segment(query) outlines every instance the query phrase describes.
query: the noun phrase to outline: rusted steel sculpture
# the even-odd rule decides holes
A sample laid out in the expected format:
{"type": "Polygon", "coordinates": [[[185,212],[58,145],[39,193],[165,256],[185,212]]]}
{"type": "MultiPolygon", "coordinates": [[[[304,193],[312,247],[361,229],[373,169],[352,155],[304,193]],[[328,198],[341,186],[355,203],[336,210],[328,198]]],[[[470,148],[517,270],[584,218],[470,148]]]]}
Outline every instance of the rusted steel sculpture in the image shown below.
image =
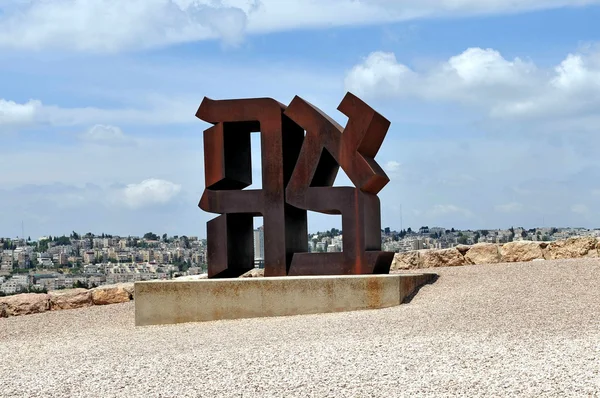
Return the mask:
{"type": "Polygon", "coordinates": [[[388,273],[394,253],[381,251],[380,203],[377,194],[390,180],[374,159],[391,123],[354,95],[348,92],[337,109],[349,118],[346,127],[342,127],[313,105],[296,95],[288,107],[270,98],[219,100],[204,98],[196,114],[197,118],[215,125],[204,131],[205,181],[206,187],[199,204],[200,209],[220,215],[207,223],[207,257],[209,278],[236,277],[254,267],[253,244],[253,216],[264,216],[265,276],[359,274],[388,273]],[[343,253],[308,253],[307,210],[342,215],[343,253]],[[252,184],[251,167],[250,136],[251,132],[261,132],[262,190],[242,190],[252,184]],[[332,187],[340,165],[356,187],[332,187]]]}

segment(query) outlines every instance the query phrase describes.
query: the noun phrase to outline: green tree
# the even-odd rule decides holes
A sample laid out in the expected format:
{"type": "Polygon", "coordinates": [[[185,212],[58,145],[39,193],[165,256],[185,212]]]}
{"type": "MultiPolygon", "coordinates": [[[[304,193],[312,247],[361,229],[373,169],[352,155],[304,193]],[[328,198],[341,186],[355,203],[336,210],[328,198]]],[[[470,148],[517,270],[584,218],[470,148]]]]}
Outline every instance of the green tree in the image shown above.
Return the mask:
{"type": "Polygon", "coordinates": [[[55,241],[57,245],[70,245],[71,243],[70,238],[63,235],[64,236],[62,236],[58,238],[55,237],[55,241]]]}
{"type": "Polygon", "coordinates": [[[185,236],[182,236],[183,245],[186,249],[190,248],[190,245],[188,237],[184,235],[185,236]]]}
{"type": "Polygon", "coordinates": [[[89,287],[88,283],[82,282],[78,280],[73,284],[74,289],[75,288],[80,288],[89,289],[89,287]]]}
{"type": "Polygon", "coordinates": [[[514,240],[515,234],[514,229],[512,226],[510,229],[509,227],[509,232],[508,241],[511,242],[514,240]]]}
{"type": "Polygon", "coordinates": [[[48,240],[41,240],[40,242],[39,240],[37,247],[37,251],[41,253],[46,252],[48,248],[48,240]]]}
{"type": "Polygon", "coordinates": [[[143,238],[146,240],[159,240],[159,237],[155,234],[151,232],[147,232],[149,233],[144,234],[143,238]]]}

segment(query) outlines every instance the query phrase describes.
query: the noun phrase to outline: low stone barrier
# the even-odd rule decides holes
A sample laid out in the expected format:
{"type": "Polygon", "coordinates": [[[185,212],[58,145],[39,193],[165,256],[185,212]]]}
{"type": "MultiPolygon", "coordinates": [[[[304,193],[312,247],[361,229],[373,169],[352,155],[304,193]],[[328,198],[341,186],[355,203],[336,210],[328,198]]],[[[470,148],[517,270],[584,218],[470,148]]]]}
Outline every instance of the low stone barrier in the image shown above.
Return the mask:
{"type": "Polygon", "coordinates": [[[27,293],[4,297],[0,297],[0,317],[18,316],[58,310],[70,309],[88,307],[94,305],[101,305],[121,303],[133,300],[134,290],[134,283],[122,283],[124,284],[107,285],[101,286],[91,289],[76,289],[58,290],[47,293],[27,293]]]}
{"type": "Polygon", "coordinates": [[[397,253],[394,257],[391,268],[393,270],[403,270],[439,267],[520,262],[527,262],[535,260],[545,260],[579,258],[600,258],[600,238],[592,237],[578,237],[559,241],[549,242],[515,241],[504,244],[480,243],[473,245],[459,245],[452,248],[436,250],[430,249],[397,253]]]}
{"type": "MultiPolygon", "coordinates": [[[[422,250],[396,253],[390,270],[401,270],[498,263],[577,258],[600,258],[600,238],[592,237],[578,237],[559,241],[549,242],[515,241],[504,244],[480,243],[473,245],[459,245],[452,248],[437,250],[422,250]]],[[[134,299],[134,283],[123,283],[121,284],[101,286],[93,289],[75,289],[52,291],[46,294],[27,293],[4,297],[0,297],[0,317],[17,316],[66,309],[80,308],[96,305],[103,305],[127,302],[134,299]]],[[[250,271],[240,277],[247,278],[262,277],[264,269],[250,271]]],[[[189,277],[181,277],[193,280],[207,277],[204,275],[189,277]]]]}
{"type": "Polygon", "coordinates": [[[367,275],[300,276],[268,277],[252,277],[243,281],[237,278],[182,280],[160,280],[135,282],[135,325],[139,326],[247,318],[300,315],[385,308],[402,304],[423,285],[435,281],[437,275],[432,273],[403,273],[405,274],[367,275]]]}

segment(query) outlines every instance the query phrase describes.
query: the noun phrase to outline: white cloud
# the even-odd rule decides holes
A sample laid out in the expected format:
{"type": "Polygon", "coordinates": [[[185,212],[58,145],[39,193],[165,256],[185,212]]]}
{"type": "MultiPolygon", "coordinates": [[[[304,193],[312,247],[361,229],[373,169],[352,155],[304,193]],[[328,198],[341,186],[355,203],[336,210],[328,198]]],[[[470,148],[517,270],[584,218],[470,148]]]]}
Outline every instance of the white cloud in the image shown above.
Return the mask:
{"type": "Polygon", "coordinates": [[[518,2],[501,0],[362,0],[339,0],[317,1],[295,0],[101,0],[4,0],[0,15],[0,47],[36,49],[61,48],[83,51],[118,51],[128,49],[144,48],[218,38],[231,45],[239,44],[246,33],[262,33],[307,28],[385,23],[444,16],[467,16],[487,14],[515,13],[534,10],[595,4],[600,0],[522,0],[518,2]]]}
{"type": "Polygon", "coordinates": [[[47,105],[39,100],[31,100],[25,103],[21,104],[8,100],[0,99],[0,130],[4,127],[25,127],[40,124],[55,126],[70,126],[99,123],[113,123],[126,124],[133,123],[142,125],[198,123],[198,119],[194,116],[201,99],[197,100],[174,98],[169,101],[165,99],[156,99],[146,104],[140,104],[140,108],[126,108],[105,109],[94,107],[68,108],[52,105],[47,105]]]}
{"type": "Polygon", "coordinates": [[[589,209],[586,205],[582,204],[576,204],[571,207],[571,211],[574,213],[583,215],[588,214],[590,210],[589,209]]]}
{"type": "Polygon", "coordinates": [[[521,203],[515,202],[512,202],[508,203],[495,206],[495,210],[499,212],[506,213],[512,213],[521,211],[525,208],[524,207],[521,203]]]}
{"type": "MultiPolygon", "coordinates": [[[[183,63],[171,60],[158,63],[136,60],[123,61],[121,57],[94,57],[93,61],[83,57],[69,60],[69,68],[65,68],[63,61],[48,62],[43,66],[51,68],[50,73],[56,78],[56,82],[43,83],[46,91],[64,90],[61,79],[68,79],[69,84],[77,87],[78,94],[86,97],[86,102],[76,106],[47,101],[43,92],[36,91],[38,98],[19,103],[12,98],[0,99],[0,131],[10,128],[24,128],[30,126],[54,126],[58,127],[104,125],[130,126],[187,125],[202,127],[203,122],[196,118],[195,114],[204,96],[217,99],[252,97],[272,97],[285,103],[294,97],[290,94],[302,89],[309,93],[305,98],[326,107],[323,97],[331,97],[331,113],[334,117],[343,118],[342,114],[335,110],[341,97],[339,90],[343,78],[337,70],[281,65],[274,65],[259,61],[249,66],[199,60],[183,63]],[[248,81],[241,87],[236,81],[248,81]],[[107,102],[111,103],[111,107],[104,107],[107,102]],[[236,76],[235,83],[230,76],[236,76]]],[[[43,81],[36,68],[31,67],[32,84],[43,81]]]]}
{"type": "Polygon", "coordinates": [[[132,208],[138,208],[147,206],[167,203],[177,196],[181,190],[181,185],[176,184],[169,181],[158,179],[148,179],[139,183],[129,184],[119,192],[120,198],[124,204],[132,208]]]}
{"type": "Polygon", "coordinates": [[[174,0],[75,0],[71,1],[59,0],[33,0],[17,5],[13,0],[13,7],[5,8],[5,14],[0,19],[0,46],[34,49],[45,49],[51,47],[65,48],[82,51],[112,52],[124,49],[145,48],[206,39],[219,38],[228,44],[238,44],[243,36],[247,21],[246,12],[240,8],[224,6],[221,2],[174,0]]]}
{"type": "Polygon", "coordinates": [[[71,231],[119,234],[123,235],[136,234],[140,235],[149,231],[173,234],[204,234],[203,224],[211,217],[193,205],[196,200],[187,197],[189,204],[179,200],[170,202],[168,206],[154,207],[149,215],[147,208],[126,206],[124,202],[114,202],[116,186],[103,186],[92,183],[74,185],[61,183],[18,185],[10,190],[0,186],[0,196],[2,200],[0,211],[4,228],[10,230],[3,233],[12,235],[21,235],[21,226],[23,221],[26,236],[57,235],[70,233],[71,231]]]}
{"type": "Polygon", "coordinates": [[[442,174],[442,178],[438,179],[438,183],[444,185],[456,187],[461,187],[467,185],[473,185],[473,183],[477,182],[477,178],[476,178],[469,174],[463,173],[458,175],[455,171],[449,172],[446,170],[439,173],[442,174]]]}
{"type": "Polygon", "coordinates": [[[472,217],[473,213],[469,210],[453,205],[449,204],[443,205],[438,204],[433,206],[426,214],[430,217],[437,217],[444,216],[450,214],[457,214],[461,215],[465,217],[472,217]]]}
{"type": "Polygon", "coordinates": [[[11,127],[18,127],[33,124],[37,114],[42,105],[40,101],[34,100],[29,100],[28,102],[21,104],[8,100],[0,99],[0,129],[11,127]]]}
{"type": "Polygon", "coordinates": [[[388,172],[393,173],[400,171],[401,163],[392,160],[385,163],[384,169],[388,172]]]}
{"type": "Polygon", "coordinates": [[[451,101],[482,108],[492,117],[505,119],[524,118],[537,119],[550,117],[554,119],[561,117],[565,119],[595,113],[600,103],[600,52],[588,49],[567,56],[559,65],[552,69],[539,68],[532,62],[518,58],[506,59],[495,49],[469,48],[463,52],[425,71],[416,71],[399,62],[393,53],[374,52],[347,73],[345,84],[348,90],[368,98],[381,97],[414,98],[431,101],[451,101]]]}
{"type": "Polygon", "coordinates": [[[132,138],[124,134],[122,130],[118,127],[109,125],[103,125],[97,124],[80,136],[83,141],[91,143],[107,145],[123,145],[134,144],[135,142],[132,138]]]}

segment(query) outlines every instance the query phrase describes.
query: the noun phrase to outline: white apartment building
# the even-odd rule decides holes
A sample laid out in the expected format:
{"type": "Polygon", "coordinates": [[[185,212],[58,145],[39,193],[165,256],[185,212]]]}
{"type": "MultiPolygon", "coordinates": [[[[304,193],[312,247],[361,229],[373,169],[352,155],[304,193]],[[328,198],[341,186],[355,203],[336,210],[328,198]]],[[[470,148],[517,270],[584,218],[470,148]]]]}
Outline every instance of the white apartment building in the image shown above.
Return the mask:
{"type": "Polygon", "coordinates": [[[23,289],[28,288],[30,280],[29,275],[15,275],[9,279],[5,280],[0,286],[0,290],[6,294],[14,294],[19,292],[23,289]]]}
{"type": "Polygon", "coordinates": [[[327,252],[339,252],[339,251],[337,246],[333,244],[329,244],[327,247],[327,252]]]}
{"type": "Polygon", "coordinates": [[[31,277],[27,274],[21,274],[17,275],[13,275],[11,279],[15,281],[17,283],[24,287],[28,287],[31,281],[31,277]]]}
{"type": "Polygon", "coordinates": [[[264,258],[264,230],[263,226],[262,226],[257,229],[255,229],[253,234],[254,238],[254,259],[257,260],[263,260],[264,258]]]}
{"type": "Polygon", "coordinates": [[[13,280],[11,279],[9,280],[4,282],[0,285],[0,289],[3,293],[8,294],[13,294],[17,293],[21,291],[21,285],[20,285],[13,280]]]}
{"type": "Polygon", "coordinates": [[[4,250],[1,255],[0,260],[0,270],[5,271],[12,271],[13,267],[13,251],[11,250],[4,250]]]}

